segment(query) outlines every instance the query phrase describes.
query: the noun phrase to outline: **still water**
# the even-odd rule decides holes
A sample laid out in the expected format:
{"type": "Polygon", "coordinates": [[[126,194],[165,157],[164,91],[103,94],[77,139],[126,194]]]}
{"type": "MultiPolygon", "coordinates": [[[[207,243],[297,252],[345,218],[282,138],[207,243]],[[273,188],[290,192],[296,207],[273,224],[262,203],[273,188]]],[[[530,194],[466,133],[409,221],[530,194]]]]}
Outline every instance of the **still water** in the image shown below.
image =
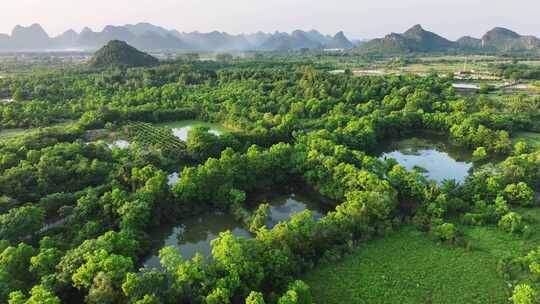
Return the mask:
{"type": "Polygon", "coordinates": [[[466,178],[471,173],[473,166],[471,153],[465,150],[452,145],[441,136],[434,136],[422,135],[422,136],[401,140],[393,141],[386,145],[385,149],[380,154],[380,159],[384,160],[392,158],[408,170],[416,169],[429,179],[433,180],[440,183],[446,180],[454,179],[458,182],[463,182],[466,178]]]}
{"type": "MultiPolygon", "coordinates": [[[[205,257],[211,256],[211,241],[217,238],[221,232],[230,230],[236,237],[252,237],[251,233],[245,229],[229,215],[221,212],[213,212],[183,220],[180,225],[165,228],[153,235],[154,238],[163,239],[160,248],[167,246],[175,247],[184,259],[191,259],[198,253],[205,257]]],[[[144,268],[155,268],[160,269],[158,250],[152,255],[144,261],[144,268]]]]}
{"type": "Polygon", "coordinates": [[[300,193],[293,193],[291,194],[275,196],[267,200],[270,205],[267,222],[266,221],[267,227],[271,228],[280,222],[290,220],[293,214],[299,213],[305,210],[311,210],[315,221],[321,218],[325,215],[329,208],[323,204],[317,199],[308,194],[300,193]]]}
{"type": "Polygon", "coordinates": [[[173,135],[183,141],[187,141],[189,129],[190,130],[195,127],[207,127],[210,129],[209,132],[218,136],[230,131],[222,125],[214,123],[208,123],[203,121],[193,120],[187,120],[181,121],[158,124],[155,126],[159,127],[171,129],[173,133],[173,135]]]}
{"type": "MultiPolygon", "coordinates": [[[[197,216],[183,220],[181,224],[165,227],[151,236],[155,239],[163,240],[154,247],[161,248],[168,246],[175,247],[184,259],[192,259],[198,252],[204,257],[211,257],[211,241],[217,238],[221,232],[230,231],[237,237],[250,238],[254,236],[230,215],[222,212],[212,212],[197,216]]],[[[293,214],[303,211],[307,209],[312,210],[314,219],[320,219],[327,212],[329,208],[325,206],[318,200],[311,195],[290,193],[285,195],[277,194],[268,194],[260,197],[267,198],[261,201],[257,200],[258,203],[264,202],[268,202],[270,206],[267,222],[266,223],[267,227],[272,228],[279,222],[289,220],[293,214]]],[[[152,268],[161,269],[158,253],[160,249],[156,249],[151,256],[144,261],[144,268],[152,268]]]]}

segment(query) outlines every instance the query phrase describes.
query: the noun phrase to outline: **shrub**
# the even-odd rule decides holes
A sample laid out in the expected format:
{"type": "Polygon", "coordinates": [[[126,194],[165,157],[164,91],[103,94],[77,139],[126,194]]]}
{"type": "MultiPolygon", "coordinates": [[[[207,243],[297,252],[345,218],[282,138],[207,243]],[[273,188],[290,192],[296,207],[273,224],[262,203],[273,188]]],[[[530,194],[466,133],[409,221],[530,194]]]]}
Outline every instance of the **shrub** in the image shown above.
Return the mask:
{"type": "Polygon", "coordinates": [[[501,217],[508,213],[510,211],[506,200],[501,196],[497,196],[494,203],[495,203],[495,211],[497,215],[501,217]]]}
{"type": "Polygon", "coordinates": [[[507,256],[499,260],[497,264],[497,272],[503,279],[508,280],[512,279],[513,275],[519,273],[519,272],[522,268],[520,263],[518,259],[515,259],[511,257],[507,256]]]}
{"type": "Polygon", "coordinates": [[[434,228],[433,233],[439,240],[444,241],[454,241],[457,235],[457,229],[454,224],[448,223],[444,223],[439,225],[434,228]]]}
{"type": "Polygon", "coordinates": [[[522,217],[518,214],[514,212],[511,212],[505,215],[504,215],[498,223],[499,228],[500,228],[505,231],[511,233],[518,233],[522,231],[523,227],[522,221],[522,217]]]}
{"type": "Polygon", "coordinates": [[[529,285],[525,284],[522,284],[518,285],[514,288],[512,297],[510,298],[513,304],[534,304],[536,301],[537,294],[536,293],[529,285]]]}
{"type": "Polygon", "coordinates": [[[278,304],[312,304],[313,302],[311,293],[310,288],[305,282],[298,280],[289,285],[288,291],[279,299],[278,304]]]}
{"type": "Polygon", "coordinates": [[[473,153],[473,159],[475,162],[479,162],[484,160],[488,157],[486,149],[483,147],[478,147],[473,153]]]}
{"type": "Polygon", "coordinates": [[[534,202],[534,192],[525,182],[521,182],[517,184],[510,184],[504,189],[504,193],[507,200],[509,203],[522,206],[531,206],[534,202]]]}
{"type": "Polygon", "coordinates": [[[522,261],[528,268],[530,272],[538,278],[539,276],[540,278],[540,247],[539,247],[535,250],[533,250],[528,253],[522,260],[522,261]]]}
{"type": "Polygon", "coordinates": [[[248,304],[265,304],[264,298],[262,293],[252,291],[246,299],[245,303],[248,304]]]}
{"type": "Polygon", "coordinates": [[[268,213],[270,208],[270,206],[268,203],[264,203],[260,205],[259,206],[250,219],[249,228],[250,231],[255,233],[257,231],[262,227],[265,226],[265,223],[268,217],[268,213]]]}

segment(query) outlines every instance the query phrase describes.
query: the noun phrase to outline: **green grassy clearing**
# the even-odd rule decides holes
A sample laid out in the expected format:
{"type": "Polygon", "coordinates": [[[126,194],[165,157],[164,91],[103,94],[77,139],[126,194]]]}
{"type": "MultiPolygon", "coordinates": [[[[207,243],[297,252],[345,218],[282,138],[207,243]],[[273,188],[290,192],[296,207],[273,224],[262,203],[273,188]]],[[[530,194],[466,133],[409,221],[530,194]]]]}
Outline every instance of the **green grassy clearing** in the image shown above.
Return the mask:
{"type": "Polygon", "coordinates": [[[310,285],[318,303],[412,303],[507,303],[513,288],[498,275],[496,269],[498,261],[505,256],[520,257],[526,255],[529,251],[540,246],[540,208],[517,210],[524,218],[531,229],[531,235],[527,238],[506,233],[493,226],[474,227],[461,225],[460,229],[464,234],[464,238],[471,244],[473,249],[469,251],[462,248],[440,244],[431,240],[424,234],[409,226],[383,238],[366,243],[341,261],[323,265],[310,272],[302,278],[310,285]]]}
{"type": "Polygon", "coordinates": [[[27,129],[3,129],[5,130],[0,130],[0,139],[4,139],[13,137],[21,135],[31,131],[27,129]]]}
{"type": "Polygon", "coordinates": [[[506,303],[510,293],[507,283],[497,275],[496,268],[498,258],[488,252],[479,250],[471,251],[436,243],[411,227],[406,227],[399,231],[380,239],[367,243],[340,262],[324,265],[309,273],[303,278],[312,288],[317,303],[422,303],[506,303]]]}
{"type": "MultiPolygon", "coordinates": [[[[28,134],[39,131],[41,129],[38,127],[34,128],[22,128],[4,129],[0,129],[0,139],[6,139],[28,134]]],[[[73,120],[67,120],[67,121],[56,123],[46,127],[41,127],[44,128],[59,127],[63,127],[68,126],[74,122],[73,120]]]]}
{"type": "Polygon", "coordinates": [[[501,258],[507,256],[517,257],[526,255],[530,251],[540,246],[540,208],[532,209],[518,209],[517,212],[522,216],[529,226],[531,230],[530,236],[526,238],[513,235],[503,232],[494,226],[480,227],[474,227],[468,226],[464,227],[460,227],[464,234],[466,239],[470,241],[474,246],[474,250],[488,253],[497,258],[501,258]]]}
{"type": "Polygon", "coordinates": [[[518,142],[519,141],[523,141],[535,148],[540,148],[540,133],[530,132],[518,132],[512,138],[514,143],[518,142]]]}

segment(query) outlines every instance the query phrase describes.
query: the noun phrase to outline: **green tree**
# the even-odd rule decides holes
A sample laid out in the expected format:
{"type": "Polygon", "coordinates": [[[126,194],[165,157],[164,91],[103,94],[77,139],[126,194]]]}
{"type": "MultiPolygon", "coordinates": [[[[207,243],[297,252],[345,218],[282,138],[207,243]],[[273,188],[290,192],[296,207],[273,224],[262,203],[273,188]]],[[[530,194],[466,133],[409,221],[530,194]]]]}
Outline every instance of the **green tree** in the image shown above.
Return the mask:
{"type": "Polygon", "coordinates": [[[165,274],[161,272],[151,271],[149,272],[143,272],[142,274],[128,273],[124,282],[122,285],[122,289],[126,297],[132,302],[143,300],[146,296],[153,295],[159,298],[158,296],[164,294],[167,290],[167,278],[165,274]]]}
{"type": "Polygon", "coordinates": [[[486,149],[483,147],[478,147],[473,153],[473,160],[477,162],[478,162],[482,161],[486,159],[488,155],[486,149]]]}
{"type": "Polygon", "coordinates": [[[457,235],[457,229],[454,224],[448,223],[444,223],[440,225],[439,225],[434,228],[434,234],[439,240],[444,241],[454,241],[457,235]]]}
{"type": "Polygon", "coordinates": [[[31,289],[29,298],[26,298],[23,293],[19,291],[11,293],[9,300],[9,304],[60,304],[61,302],[59,298],[51,291],[41,285],[36,285],[31,289]]]}
{"type": "Polygon", "coordinates": [[[537,299],[537,293],[529,285],[525,284],[520,284],[516,286],[515,285],[511,299],[513,304],[532,304],[536,303],[537,299]]]}
{"type": "Polygon", "coordinates": [[[13,241],[32,235],[38,232],[41,227],[43,226],[45,217],[45,210],[42,208],[29,205],[27,206],[12,209],[7,213],[0,216],[0,239],[5,239],[13,241]]]}
{"type": "Polygon", "coordinates": [[[297,280],[289,285],[289,289],[283,296],[278,299],[278,304],[312,304],[313,301],[310,289],[308,285],[301,281],[297,280]]]}
{"type": "Polygon", "coordinates": [[[514,212],[509,212],[500,219],[498,223],[498,226],[503,230],[510,233],[518,233],[522,231],[523,229],[522,217],[518,214],[514,212]]]}
{"type": "Polygon", "coordinates": [[[523,182],[519,182],[518,184],[509,184],[504,190],[505,196],[508,202],[515,205],[526,206],[530,206],[534,204],[534,190],[530,188],[527,184],[523,182]]]}
{"type": "Polygon", "coordinates": [[[265,304],[264,298],[262,293],[258,292],[252,291],[246,299],[245,304],[265,304]]]}
{"type": "Polygon", "coordinates": [[[203,161],[210,157],[218,157],[221,150],[220,142],[218,137],[210,132],[208,127],[195,127],[188,132],[187,149],[188,153],[195,159],[199,161],[203,161]]]}

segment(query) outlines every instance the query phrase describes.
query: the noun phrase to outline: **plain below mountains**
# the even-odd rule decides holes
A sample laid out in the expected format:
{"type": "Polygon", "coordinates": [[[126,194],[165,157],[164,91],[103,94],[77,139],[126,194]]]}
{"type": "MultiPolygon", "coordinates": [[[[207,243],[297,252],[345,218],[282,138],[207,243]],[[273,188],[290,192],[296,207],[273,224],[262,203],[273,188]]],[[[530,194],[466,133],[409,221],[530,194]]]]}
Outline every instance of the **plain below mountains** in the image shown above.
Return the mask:
{"type": "Polygon", "coordinates": [[[245,34],[234,35],[216,31],[208,33],[195,32],[187,33],[167,29],[147,23],[139,23],[134,25],[116,26],[106,26],[101,32],[95,32],[89,28],[84,28],[79,34],[71,29],[56,37],[50,37],[39,24],[34,24],[28,27],[16,26],[10,35],[0,34],[0,51],[6,52],[15,51],[43,51],[66,50],[94,51],[106,45],[109,41],[116,40],[124,41],[137,48],[148,51],[173,50],[208,51],[217,52],[259,50],[280,50],[325,48],[340,49],[352,48],[354,46],[341,31],[334,36],[328,36],[314,30],[306,32],[298,30],[290,34],[282,32],[245,34]]]}
{"type": "Polygon", "coordinates": [[[383,38],[375,39],[361,45],[357,50],[362,53],[377,54],[395,54],[418,53],[437,53],[452,52],[473,53],[477,52],[486,53],[540,53],[540,39],[533,36],[523,36],[517,33],[507,29],[499,27],[492,29],[480,38],[466,36],[454,41],[449,40],[435,33],[423,29],[421,25],[416,25],[403,33],[391,33],[383,38]]]}

